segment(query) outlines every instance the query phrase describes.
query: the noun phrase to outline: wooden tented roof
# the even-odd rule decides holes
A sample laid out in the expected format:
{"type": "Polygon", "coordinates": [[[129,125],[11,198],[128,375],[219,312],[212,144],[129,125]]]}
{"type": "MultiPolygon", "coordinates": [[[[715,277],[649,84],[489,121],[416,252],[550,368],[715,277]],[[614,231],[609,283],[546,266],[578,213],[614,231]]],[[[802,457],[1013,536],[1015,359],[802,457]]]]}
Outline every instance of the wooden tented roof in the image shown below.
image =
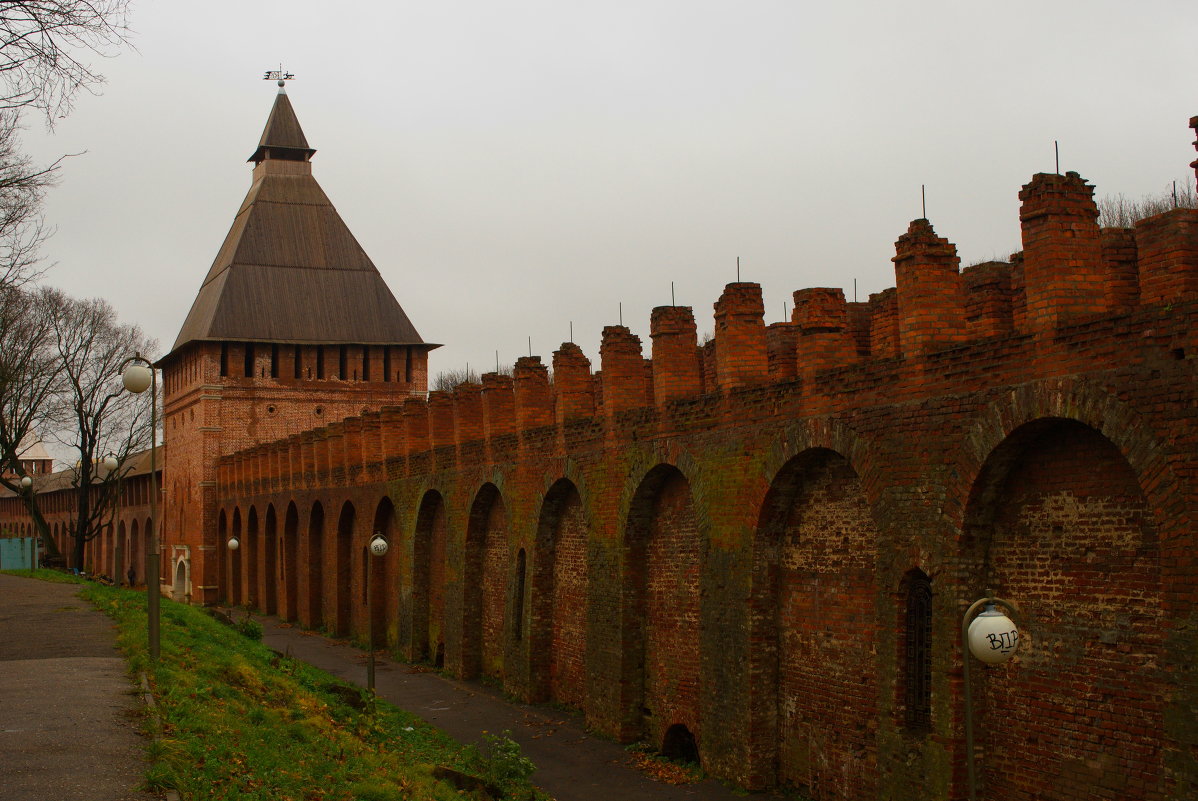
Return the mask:
{"type": "Polygon", "coordinates": [[[437,346],[425,344],[371,261],[313,177],[308,160],[312,155],[286,94],[280,90],[258,148],[251,160],[258,162],[251,187],[171,349],[172,353],[193,341],[254,341],[313,344],[381,344],[437,346]]]}

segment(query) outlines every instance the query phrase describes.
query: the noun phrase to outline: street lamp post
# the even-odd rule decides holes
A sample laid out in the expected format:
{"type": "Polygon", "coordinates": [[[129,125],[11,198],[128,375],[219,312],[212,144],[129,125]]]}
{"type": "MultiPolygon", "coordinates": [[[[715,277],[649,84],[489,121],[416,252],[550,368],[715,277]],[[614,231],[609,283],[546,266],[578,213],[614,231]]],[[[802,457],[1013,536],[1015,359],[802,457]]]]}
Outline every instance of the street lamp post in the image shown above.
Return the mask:
{"type": "Polygon", "coordinates": [[[148,636],[150,656],[151,661],[158,661],[160,646],[159,608],[160,604],[160,549],[157,507],[158,496],[156,470],[156,451],[157,397],[156,372],[151,362],[138,353],[123,362],[122,382],[126,390],[138,394],[151,389],[151,431],[150,500],[151,528],[150,547],[146,556],[148,636]]]}
{"type": "Polygon", "coordinates": [[[967,777],[970,801],[976,801],[976,770],[975,766],[970,654],[986,664],[1001,664],[1013,656],[1018,647],[1020,636],[1017,626],[1009,617],[997,608],[1001,606],[1018,620],[1019,610],[1011,603],[995,596],[987,589],[986,596],[974,602],[965,613],[962,622],[963,676],[964,688],[967,777]]]}
{"type": "Polygon", "coordinates": [[[384,558],[389,549],[389,544],[386,538],[380,533],[376,532],[369,545],[369,556],[366,561],[366,573],[365,577],[368,621],[368,640],[367,687],[368,691],[373,694],[375,689],[375,642],[374,605],[371,587],[371,563],[375,560],[371,557],[384,558]]]}
{"type": "MultiPolygon", "coordinates": [[[[114,585],[119,586],[121,573],[123,569],[123,548],[120,541],[119,532],[119,521],[121,494],[121,476],[117,472],[116,481],[116,488],[113,503],[113,513],[109,523],[109,532],[113,539],[112,546],[112,568],[114,585]]],[[[120,464],[116,457],[110,454],[104,458],[102,463],[106,470],[106,479],[119,468],[120,464]]]]}
{"type": "MultiPolygon", "coordinates": [[[[37,557],[37,545],[38,537],[34,537],[30,539],[30,575],[36,567],[37,557]]],[[[25,475],[20,480],[19,485],[22,491],[31,495],[33,491],[32,487],[33,481],[29,475],[25,475]]]]}

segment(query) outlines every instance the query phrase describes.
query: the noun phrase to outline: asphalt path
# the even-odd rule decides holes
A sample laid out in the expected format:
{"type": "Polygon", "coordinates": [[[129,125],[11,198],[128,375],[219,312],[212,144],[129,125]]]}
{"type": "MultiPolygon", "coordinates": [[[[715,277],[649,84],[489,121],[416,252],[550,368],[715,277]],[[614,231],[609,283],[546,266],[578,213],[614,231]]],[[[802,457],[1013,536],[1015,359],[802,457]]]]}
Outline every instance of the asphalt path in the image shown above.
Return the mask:
{"type": "Polygon", "coordinates": [[[145,801],[157,797],[137,790],[146,770],[145,740],[137,728],[142,701],[127,673],[126,661],[117,649],[112,621],[77,596],[79,585],[53,583],[10,575],[0,575],[0,797],[5,801],[107,801],[145,801]]]}
{"type": "MultiPolygon", "coordinates": [[[[673,785],[653,780],[630,765],[630,754],[620,745],[588,733],[579,717],[546,707],[509,702],[495,689],[479,683],[453,680],[421,667],[390,660],[376,660],[376,692],[383,699],[418,716],[463,743],[478,743],[483,732],[499,733],[509,729],[525,755],[538,767],[531,780],[559,801],[744,801],[745,794],[710,780],[693,784],[673,785]]],[[[366,684],[366,653],[343,642],[334,641],[283,623],[278,618],[255,616],[264,627],[264,643],[279,652],[308,663],[360,687],[366,684]]],[[[763,794],[751,796],[756,799],[782,798],[763,794]]]]}

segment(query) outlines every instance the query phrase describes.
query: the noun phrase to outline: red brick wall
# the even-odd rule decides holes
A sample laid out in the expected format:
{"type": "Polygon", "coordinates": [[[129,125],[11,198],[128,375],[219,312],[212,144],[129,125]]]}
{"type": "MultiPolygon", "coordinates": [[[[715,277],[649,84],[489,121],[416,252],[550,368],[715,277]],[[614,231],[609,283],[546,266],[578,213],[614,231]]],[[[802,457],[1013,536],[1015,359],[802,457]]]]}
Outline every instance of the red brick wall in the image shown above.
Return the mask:
{"type": "Polygon", "coordinates": [[[630,561],[626,576],[626,592],[638,596],[636,610],[644,619],[642,644],[644,655],[642,702],[644,734],[648,741],[660,747],[666,731],[674,724],[685,725],[698,740],[702,735],[699,708],[699,589],[700,539],[689,484],[676,470],[661,470],[647,481],[633,515],[642,518],[631,522],[628,538],[630,561]]]}
{"type": "Polygon", "coordinates": [[[1161,671],[1165,650],[1158,541],[1143,494],[1125,458],[1101,435],[1080,425],[1061,422],[1019,439],[1022,446],[996,499],[989,545],[989,584],[1000,597],[1017,599],[1029,616],[1026,635],[1014,664],[1002,670],[984,670],[981,722],[986,757],[983,774],[988,797],[1015,801],[1093,799],[1165,799],[1160,736],[1169,689],[1161,671]]]}
{"type": "Polygon", "coordinates": [[[765,605],[774,609],[778,666],[778,781],[803,788],[815,798],[867,798],[874,790],[877,769],[873,730],[876,724],[876,689],[872,663],[877,641],[874,618],[874,551],[878,537],[859,478],[843,456],[820,450],[787,466],[775,483],[780,512],[763,536],[773,541],[774,596],[765,605]]]}
{"type": "Polygon", "coordinates": [[[552,636],[549,655],[550,699],[580,709],[584,707],[586,687],[585,678],[587,590],[588,586],[587,555],[588,530],[580,497],[571,484],[561,502],[553,532],[552,596],[552,636]]]}

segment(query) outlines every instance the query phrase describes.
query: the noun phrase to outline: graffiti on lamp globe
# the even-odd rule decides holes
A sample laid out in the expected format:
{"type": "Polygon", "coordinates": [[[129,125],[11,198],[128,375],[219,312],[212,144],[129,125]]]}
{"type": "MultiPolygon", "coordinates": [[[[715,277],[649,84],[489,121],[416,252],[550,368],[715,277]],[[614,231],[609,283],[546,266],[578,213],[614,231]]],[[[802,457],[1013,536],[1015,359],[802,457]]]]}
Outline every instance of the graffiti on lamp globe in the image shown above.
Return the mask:
{"type": "Polygon", "coordinates": [[[1019,630],[1005,613],[999,610],[994,602],[986,602],[984,611],[969,624],[968,635],[969,650],[975,658],[988,664],[1000,664],[1010,658],[1016,651],[1019,641],[1019,630]]]}

